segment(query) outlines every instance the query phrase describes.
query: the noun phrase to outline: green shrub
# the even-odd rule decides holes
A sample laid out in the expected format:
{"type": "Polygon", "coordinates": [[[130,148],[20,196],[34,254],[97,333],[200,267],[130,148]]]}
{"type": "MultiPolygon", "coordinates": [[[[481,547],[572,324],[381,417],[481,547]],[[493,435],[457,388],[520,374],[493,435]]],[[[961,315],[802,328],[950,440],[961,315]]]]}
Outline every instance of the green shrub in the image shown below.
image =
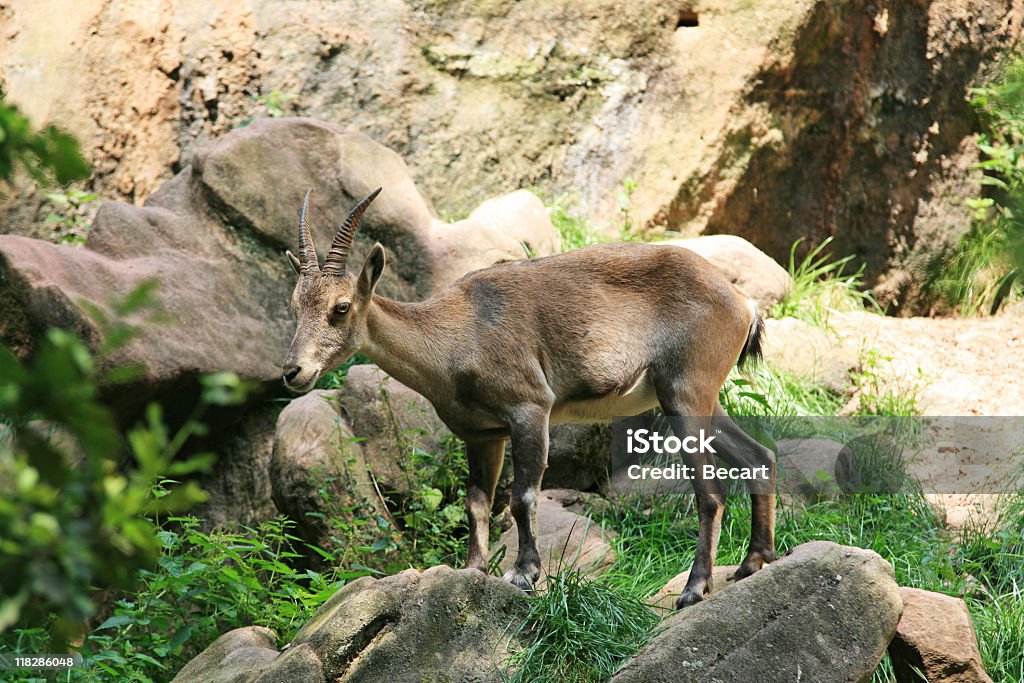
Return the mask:
{"type": "Polygon", "coordinates": [[[90,166],[81,155],[78,143],[73,137],[53,126],[49,126],[38,132],[33,131],[29,122],[14,105],[8,104],[0,90],[0,180],[10,180],[20,166],[39,184],[46,185],[54,183],[62,185],[89,177],[90,166]]]}
{"type": "MultiPolygon", "coordinates": [[[[188,436],[203,432],[195,418],[210,403],[238,403],[245,387],[231,374],[204,378],[204,392],[192,418],[174,435],[163,427],[159,405],[152,404],[146,412],[146,423],[121,433],[111,412],[99,399],[99,387],[133,378],[132,368],[100,371],[109,353],[129,339],[134,331],[130,326],[100,318],[106,341],[95,358],[81,341],[67,331],[52,328],[40,342],[30,362],[19,361],[7,347],[0,347],[0,582],[0,634],[13,626],[39,626],[52,612],[51,631],[54,647],[62,647],[95,611],[96,588],[125,590],[134,587],[138,571],[153,566],[160,549],[154,517],[184,508],[204,498],[196,483],[178,485],[174,478],[208,467],[211,455],[174,460],[188,436]]],[[[147,283],[111,308],[122,318],[150,305],[153,283],[147,283]]]]}
{"type": "Polygon", "coordinates": [[[990,86],[973,90],[972,104],[981,114],[985,130],[979,137],[978,146],[985,159],[977,166],[984,171],[985,195],[968,202],[975,212],[973,224],[950,253],[931,265],[926,290],[965,316],[982,312],[995,313],[1006,300],[1024,296],[1024,196],[1024,55],[1017,55],[1000,78],[990,86]]]}

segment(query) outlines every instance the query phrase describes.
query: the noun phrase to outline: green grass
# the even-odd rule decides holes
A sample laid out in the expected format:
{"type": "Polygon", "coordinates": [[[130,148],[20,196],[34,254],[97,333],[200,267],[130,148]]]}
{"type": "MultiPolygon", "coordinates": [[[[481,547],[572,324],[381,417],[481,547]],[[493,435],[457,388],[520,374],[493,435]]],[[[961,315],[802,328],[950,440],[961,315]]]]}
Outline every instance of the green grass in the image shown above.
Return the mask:
{"type": "Polygon", "coordinates": [[[844,406],[845,398],[830,391],[825,387],[808,382],[797,376],[779,369],[766,362],[745,369],[744,373],[734,372],[720,393],[720,401],[726,412],[733,415],[782,416],[795,416],[834,415],[844,406]]]}
{"type": "Polygon", "coordinates": [[[557,681],[561,683],[599,683],[606,680],[619,666],[656,635],[659,619],[639,597],[625,593],[604,582],[584,579],[574,568],[566,568],[547,580],[547,591],[531,599],[528,617],[518,628],[529,643],[525,649],[513,656],[509,664],[512,674],[505,678],[510,683],[524,683],[536,681],[557,681]]]}
{"type": "Polygon", "coordinates": [[[793,282],[790,292],[779,302],[773,306],[771,314],[773,318],[794,317],[821,327],[827,327],[830,314],[837,311],[867,310],[880,311],[872,295],[863,289],[863,266],[852,272],[848,270],[854,259],[852,255],[836,259],[827,250],[832,241],[830,237],[811,250],[798,263],[796,255],[802,240],[797,240],[791,248],[788,270],[793,282]]]}
{"type": "MultiPolygon", "coordinates": [[[[972,614],[987,670],[995,681],[1024,681],[1024,496],[1009,497],[994,531],[975,527],[958,534],[947,531],[935,511],[919,493],[856,495],[806,506],[780,506],[777,518],[777,546],[780,556],[789,549],[814,539],[875,550],[894,566],[897,583],[965,598],[972,614]]],[[[677,574],[691,567],[698,526],[692,496],[665,496],[654,500],[624,499],[595,515],[598,522],[618,533],[613,542],[618,558],[610,571],[595,581],[629,599],[650,597],[677,574]]],[[[749,498],[735,495],[726,508],[717,560],[720,565],[737,564],[743,559],[749,534],[749,498]]],[[[887,663],[876,675],[875,681],[892,681],[887,663]]]]}
{"type": "Polygon", "coordinates": [[[575,214],[575,200],[569,195],[563,194],[546,203],[548,215],[561,238],[561,248],[563,252],[597,243],[610,241],[595,230],[584,217],[575,214]]]}

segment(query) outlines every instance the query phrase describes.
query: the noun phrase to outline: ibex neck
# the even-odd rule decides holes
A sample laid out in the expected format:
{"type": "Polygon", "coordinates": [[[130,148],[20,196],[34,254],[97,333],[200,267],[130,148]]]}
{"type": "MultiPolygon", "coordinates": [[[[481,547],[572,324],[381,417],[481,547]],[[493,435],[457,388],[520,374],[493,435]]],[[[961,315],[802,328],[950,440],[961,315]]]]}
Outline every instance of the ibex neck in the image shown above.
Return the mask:
{"type": "Polygon", "coordinates": [[[431,301],[416,303],[404,303],[374,295],[367,320],[368,339],[361,349],[377,366],[402,383],[424,394],[434,387],[439,388],[448,377],[442,361],[448,356],[443,349],[450,340],[432,311],[431,301]]]}

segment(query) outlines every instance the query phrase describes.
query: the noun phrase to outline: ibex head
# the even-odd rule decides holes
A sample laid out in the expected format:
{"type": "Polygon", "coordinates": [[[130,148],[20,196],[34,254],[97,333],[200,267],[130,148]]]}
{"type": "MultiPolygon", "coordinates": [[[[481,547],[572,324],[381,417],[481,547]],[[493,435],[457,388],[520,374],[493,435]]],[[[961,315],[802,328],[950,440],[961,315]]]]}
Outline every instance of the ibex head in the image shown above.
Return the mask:
{"type": "Polygon", "coordinates": [[[307,218],[310,190],[305,195],[299,219],[299,255],[286,252],[298,278],[290,303],[297,320],[297,329],[283,366],[283,381],[290,389],[301,392],[310,391],[323,373],[335,368],[359,349],[365,336],[367,315],[375,287],[385,267],[385,253],[379,242],[372,247],[358,275],[348,271],[347,264],[350,249],[357,226],[366,208],[380,192],[378,188],[354,207],[336,234],[321,270],[312,240],[307,218]]]}

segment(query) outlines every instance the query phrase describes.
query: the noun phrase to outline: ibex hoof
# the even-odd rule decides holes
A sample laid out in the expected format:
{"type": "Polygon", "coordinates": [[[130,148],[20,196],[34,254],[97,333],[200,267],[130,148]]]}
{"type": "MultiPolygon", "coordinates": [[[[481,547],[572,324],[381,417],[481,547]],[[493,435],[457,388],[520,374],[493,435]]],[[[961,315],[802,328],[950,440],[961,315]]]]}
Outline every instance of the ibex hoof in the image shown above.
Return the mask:
{"type": "Polygon", "coordinates": [[[533,583],[522,571],[517,568],[513,568],[504,574],[504,580],[510,583],[515,587],[528,594],[533,593],[533,583]]]}
{"type": "Polygon", "coordinates": [[[749,554],[737,569],[730,579],[733,581],[739,581],[755,573],[765,565],[775,560],[775,554],[772,550],[767,552],[758,552],[749,554]]]}
{"type": "Polygon", "coordinates": [[[691,591],[689,592],[685,591],[676,599],[676,609],[682,609],[703,601],[703,595],[691,591]]]}

